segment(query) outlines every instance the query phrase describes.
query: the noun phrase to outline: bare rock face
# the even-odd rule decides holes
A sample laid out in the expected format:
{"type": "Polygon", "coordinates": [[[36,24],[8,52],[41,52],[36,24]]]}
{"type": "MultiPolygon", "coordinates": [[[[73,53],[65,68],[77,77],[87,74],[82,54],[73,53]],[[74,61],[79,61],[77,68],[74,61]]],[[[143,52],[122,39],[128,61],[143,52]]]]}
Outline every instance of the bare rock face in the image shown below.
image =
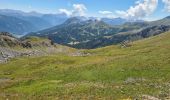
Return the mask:
{"type": "Polygon", "coordinates": [[[7,62],[10,58],[14,58],[21,55],[21,52],[16,51],[11,49],[0,47],[0,63],[5,62],[7,62]]]}

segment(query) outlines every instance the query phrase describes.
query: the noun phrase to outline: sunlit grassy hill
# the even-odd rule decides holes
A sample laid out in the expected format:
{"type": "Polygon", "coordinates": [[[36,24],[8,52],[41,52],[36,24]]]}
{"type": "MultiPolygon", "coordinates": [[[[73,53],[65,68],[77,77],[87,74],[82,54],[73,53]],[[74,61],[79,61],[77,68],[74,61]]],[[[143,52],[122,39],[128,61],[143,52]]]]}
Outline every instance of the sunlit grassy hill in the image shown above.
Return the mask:
{"type": "Polygon", "coordinates": [[[81,99],[102,99],[110,100],[133,99],[138,98],[139,100],[147,97],[156,100],[157,98],[164,99],[170,97],[170,51],[170,31],[157,36],[152,37],[142,40],[131,43],[130,42],[128,47],[123,47],[120,45],[111,46],[90,50],[82,50],[84,55],[75,55],[57,54],[49,56],[37,57],[24,57],[12,59],[10,62],[4,64],[0,64],[0,99],[19,99],[24,100],[28,99],[35,100],[60,99],[58,100],[81,99]]]}

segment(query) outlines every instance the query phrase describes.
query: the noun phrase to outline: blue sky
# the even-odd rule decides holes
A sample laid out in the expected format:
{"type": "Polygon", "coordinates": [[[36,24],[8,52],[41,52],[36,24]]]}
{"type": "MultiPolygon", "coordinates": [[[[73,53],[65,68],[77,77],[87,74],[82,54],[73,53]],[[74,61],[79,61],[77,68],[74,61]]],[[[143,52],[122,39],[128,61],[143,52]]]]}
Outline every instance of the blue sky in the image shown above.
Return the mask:
{"type": "Polygon", "coordinates": [[[140,19],[153,20],[157,19],[162,18],[169,15],[170,7],[170,0],[0,0],[0,9],[13,9],[20,10],[28,12],[31,11],[35,11],[43,13],[59,13],[63,12],[69,14],[67,15],[72,15],[74,12],[75,14],[76,15],[88,16],[107,17],[119,17],[134,18],[140,19]],[[147,2],[149,3],[144,3],[144,1],[147,2]],[[131,10],[130,8],[131,6],[131,10]]]}

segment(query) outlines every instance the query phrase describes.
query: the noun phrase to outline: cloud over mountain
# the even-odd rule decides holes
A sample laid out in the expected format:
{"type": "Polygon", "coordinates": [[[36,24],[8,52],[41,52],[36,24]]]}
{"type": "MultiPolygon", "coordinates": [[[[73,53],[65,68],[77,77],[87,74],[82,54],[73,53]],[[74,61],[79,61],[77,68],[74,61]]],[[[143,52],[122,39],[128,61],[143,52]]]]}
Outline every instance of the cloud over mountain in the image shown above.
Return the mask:
{"type": "Polygon", "coordinates": [[[112,14],[114,12],[108,11],[99,11],[100,14],[112,14]]]}
{"type": "Polygon", "coordinates": [[[162,1],[165,5],[165,10],[169,12],[170,12],[170,0],[162,0],[162,1]]]}
{"type": "Polygon", "coordinates": [[[135,6],[131,6],[128,10],[124,11],[119,11],[121,10],[116,11],[117,15],[118,13],[119,15],[124,17],[125,18],[132,20],[140,19],[149,15],[153,13],[156,9],[158,4],[158,0],[142,0],[144,1],[138,0],[140,1],[137,1],[135,6]]]}
{"type": "Polygon", "coordinates": [[[85,5],[83,4],[73,4],[74,12],[73,10],[73,15],[78,16],[85,16],[85,12],[87,9],[85,5]]]}
{"type": "Polygon", "coordinates": [[[63,13],[69,16],[85,16],[86,15],[85,12],[87,9],[85,5],[83,4],[73,4],[73,9],[71,10],[63,9],[59,9],[59,13],[63,13]]]}
{"type": "Polygon", "coordinates": [[[72,12],[66,9],[59,9],[59,13],[63,13],[67,15],[68,16],[72,15],[72,12]]]}
{"type": "MultiPolygon", "coordinates": [[[[165,11],[170,12],[170,0],[138,0],[134,2],[136,3],[135,4],[134,6],[130,6],[127,10],[118,10],[114,11],[104,10],[99,10],[98,13],[101,14],[102,17],[112,18],[119,17],[124,18],[130,20],[139,20],[144,19],[156,11],[157,8],[160,8],[158,1],[162,1],[164,4],[164,10],[167,10],[165,11]]],[[[63,13],[69,16],[86,16],[88,13],[88,11],[86,15],[87,7],[85,5],[80,3],[81,4],[74,4],[72,5],[72,9],[59,9],[59,13],[63,13]]]]}
{"type": "Polygon", "coordinates": [[[113,12],[105,10],[106,11],[98,11],[98,13],[103,15],[104,17],[111,18],[115,18],[115,14],[114,16],[113,12]]]}

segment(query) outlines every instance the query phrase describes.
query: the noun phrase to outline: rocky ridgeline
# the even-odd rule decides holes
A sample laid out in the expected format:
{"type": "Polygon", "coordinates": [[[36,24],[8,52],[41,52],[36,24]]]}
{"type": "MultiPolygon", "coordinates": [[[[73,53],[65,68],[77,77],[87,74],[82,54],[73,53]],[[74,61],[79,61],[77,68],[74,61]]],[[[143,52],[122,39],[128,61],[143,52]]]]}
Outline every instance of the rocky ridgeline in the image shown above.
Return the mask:
{"type": "Polygon", "coordinates": [[[21,50],[17,51],[19,50],[14,50],[10,48],[8,48],[0,47],[0,63],[6,62],[10,59],[12,58],[24,56],[39,56],[47,54],[47,52],[42,51],[34,49],[30,50],[32,49],[28,50],[23,50],[19,51],[21,50]]]}
{"type": "Polygon", "coordinates": [[[18,39],[14,37],[9,33],[5,32],[0,32],[0,63],[5,62],[7,62],[9,59],[22,56],[40,56],[44,55],[58,52],[63,52],[67,50],[64,48],[56,48],[56,44],[53,44],[50,40],[46,39],[44,39],[36,37],[30,37],[23,39],[18,39]],[[61,50],[58,49],[63,49],[61,50]]]}
{"type": "Polygon", "coordinates": [[[49,47],[54,45],[50,40],[36,37],[29,37],[22,39],[20,39],[16,38],[9,33],[7,32],[0,32],[0,47],[17,47],[28,48],[41,47],[45,46],[43,47],[49,47]]]}

